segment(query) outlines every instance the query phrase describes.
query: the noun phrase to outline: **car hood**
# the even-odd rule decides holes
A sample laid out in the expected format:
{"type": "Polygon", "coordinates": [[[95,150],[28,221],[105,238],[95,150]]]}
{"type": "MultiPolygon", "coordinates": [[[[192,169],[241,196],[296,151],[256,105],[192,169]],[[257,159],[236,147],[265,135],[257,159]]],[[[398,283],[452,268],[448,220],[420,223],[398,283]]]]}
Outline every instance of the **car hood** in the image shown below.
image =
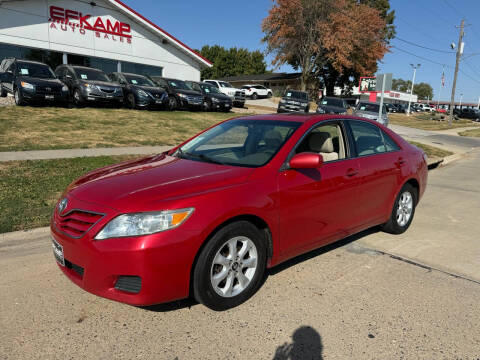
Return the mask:
{"type": "Polygon", "coordinates": [[[216,98],[222,100],[228,100],[232,99],[228,96],[224,94],[208,93],[210,94],[206,95],[212,98],[216,98]]]}
{"type": "MultiPolygon", "coordinates": [[[[354,114],[359,116],[371,119],[377,119],[379,114],[377,112],[359,111],[355,111],[354,114]]],[[[387,116],[385,115],[387,114],[382,114],[383,117],[387,116]]]]}
{"type": "Polygon", "coordinates": [[[163,93],[166,91],[159,87],[148,86],[132,85],[132,88],[135,89],[139,89],[152,93],[163,93]]]}
{"type": "Polygon", "coordinates": [[[202,94],[196,91],[191,90],[177,89],[172,89],[175,93],[179,93],[187,95],[202,96],[202,94]]]}
{"type": "Polygon", "coordinates": [[[79,200],[91,202],[111,207],[121,211],[146,211],[158,209],[158,203],[162,201],[177,199],[217,190],[245,182],[254,169],[243,167],[228,166],[198,161],[188,160],[161,154],[142,159],[114,165],[93,171],[80,178],[70,185],[68,189],[69,195],[79,200]]]}
{"type": "Polygon", "coordinates": [[[25,76],[21,76],[20,79],[32,84],[32,85],[43,86],[63,86],[63,83],[58,79],[45,79],[33,77],[25,76]]]}
{"type": "Polygon", "coordinates": [[[318,108],[324,109],[325,113],[341,114],[346,113],[347,110],[345,108],[341,107],[334,106],[328,105],[319,105],[318,108]]]}

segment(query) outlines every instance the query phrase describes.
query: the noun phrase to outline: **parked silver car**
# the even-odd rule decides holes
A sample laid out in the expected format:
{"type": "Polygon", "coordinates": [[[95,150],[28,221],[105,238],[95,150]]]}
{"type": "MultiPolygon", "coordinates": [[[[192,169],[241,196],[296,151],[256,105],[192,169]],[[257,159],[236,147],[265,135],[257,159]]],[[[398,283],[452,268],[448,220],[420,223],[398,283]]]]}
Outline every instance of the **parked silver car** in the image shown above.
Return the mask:
{"type": "Polygon", "coordinates": [[[388,126],[389,121],[388,114],[385,104],[382,107],[382,113],[380,119],[379,116],[380,104],[376,103],[368,102],[359,102],[359,103],[353,113],[355,115],[369,119],[374,120],[380,123],[385,126],[388,126]]]}

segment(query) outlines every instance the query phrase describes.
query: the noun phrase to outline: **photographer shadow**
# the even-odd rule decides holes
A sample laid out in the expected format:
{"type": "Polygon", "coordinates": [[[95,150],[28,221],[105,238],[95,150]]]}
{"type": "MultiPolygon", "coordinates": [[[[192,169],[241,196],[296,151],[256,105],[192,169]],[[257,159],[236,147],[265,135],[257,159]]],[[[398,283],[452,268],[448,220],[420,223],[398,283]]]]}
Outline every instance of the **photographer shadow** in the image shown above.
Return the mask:
{"type": "Polygon", "coordinates": [[[285,343],[277,348],[273,360],[319,360],[323,359],[322,353],[323,347],[320,334],[316,330],[309,326],[302,326],[295,331],[292,336],[292,343],[285,343]]]}

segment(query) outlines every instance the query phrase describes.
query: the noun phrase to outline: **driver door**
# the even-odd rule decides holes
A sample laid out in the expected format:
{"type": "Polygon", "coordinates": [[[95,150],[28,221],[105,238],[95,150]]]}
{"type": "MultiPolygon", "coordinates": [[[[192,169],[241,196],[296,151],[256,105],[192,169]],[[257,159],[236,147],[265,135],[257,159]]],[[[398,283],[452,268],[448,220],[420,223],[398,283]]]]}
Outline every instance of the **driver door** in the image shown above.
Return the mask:
{"type": "Polygon", "coordinates": [[[279,172],[278,177],[279,201],[279,229],[282,253],[281,257],[289,258],[347,236],[359,221],[356,210],[355,211],[359,181],[357,160],[351,157],[344,125],[341,121],[323,122],[310,131],[297,146],[293,153],[310,152],[316,152],[324,155],[324,163],[319,169],[285,169],[279,172]],[[311,138],[320,137],[318,133],[328,133],[330,137],[329,144],[314,144],[311,138]]]}

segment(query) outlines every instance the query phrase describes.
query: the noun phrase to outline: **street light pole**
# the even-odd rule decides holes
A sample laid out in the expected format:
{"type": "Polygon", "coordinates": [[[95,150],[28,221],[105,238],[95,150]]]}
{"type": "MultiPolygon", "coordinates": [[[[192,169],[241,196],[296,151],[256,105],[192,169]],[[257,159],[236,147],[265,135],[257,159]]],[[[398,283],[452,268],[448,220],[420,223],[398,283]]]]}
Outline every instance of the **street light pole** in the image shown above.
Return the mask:
{"type": "Polygon", "coordinates": [[[410,111],[412,98],[414,85],[415,81],[417,67],[418,69],[421,65],[422,64],[413,65],[415,64],[410,64],[414,70],[413,75],[412,83],[409,100],[408,104],[407,115],[408,116],[410,115],[410,111]]]}

